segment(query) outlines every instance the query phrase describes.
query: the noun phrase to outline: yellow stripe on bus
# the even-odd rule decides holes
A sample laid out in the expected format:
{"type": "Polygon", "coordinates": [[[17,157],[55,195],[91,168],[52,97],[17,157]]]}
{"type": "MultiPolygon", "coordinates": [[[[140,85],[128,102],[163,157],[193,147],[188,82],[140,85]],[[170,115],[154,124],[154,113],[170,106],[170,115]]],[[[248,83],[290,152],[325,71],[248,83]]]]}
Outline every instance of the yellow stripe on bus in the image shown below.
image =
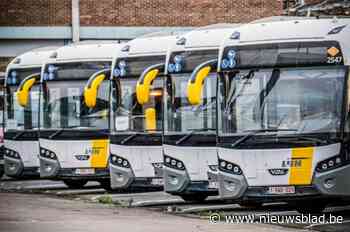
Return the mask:
{"type": "Polygon", "coordinates": [[[312,168],[314,149],[313,147],[308,147],[304,148],[296,148],[292,149],[292,164],[290,168],[289,185],[307,185],[311,184],[312,180],[312,168]]]}
{"type": "Polygon", "coordinates": [[[93,149],[90,161],[90,166],[93,168],[105,168],[107,167],[108,159],[108,152],[109,140],[92,140],[92,149],[93,149]]]}

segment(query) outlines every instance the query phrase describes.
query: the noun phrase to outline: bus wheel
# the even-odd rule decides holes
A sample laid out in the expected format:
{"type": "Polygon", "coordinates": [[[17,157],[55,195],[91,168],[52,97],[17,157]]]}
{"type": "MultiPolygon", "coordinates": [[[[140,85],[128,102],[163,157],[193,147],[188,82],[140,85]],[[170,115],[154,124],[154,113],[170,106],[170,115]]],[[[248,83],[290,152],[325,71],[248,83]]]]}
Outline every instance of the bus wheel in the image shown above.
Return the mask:
{"type": "Polygon", "coordinates": [[[295,204],[294,207],[299,213],[304,214],[320,214],[324,211],[326,207],[326,203],[322,202],[301,202],[295,204]]]}
{"type": "Polygon", "coordinates": [[[258,208],[262,207],[263,203],[259,202],[243,202],[238,204],[240,204],[240,206],[248,208],[258,208]]]}
{"type": "Polygon", "coordinates": [[[66,185],[70,188],[73,189],[79,189],[83,187],[87,184],[88,180],[63,180],[63,181],[65,184],[66,185]]]}
{"type": "Polygon", "coordinates": [[[99,180],[100,186],[107,191],[111,191],[112,190],[111,185],[110,179],[107,179],[103,180],[99,180]]]}
{"type": "Polygon", "coordinates": [[[207,195],[191,194],[183,194],[185,195],[180,195],[180,196],[184,201],[189,202],[201,202],[205,201],[208,196],[207,195]]]}

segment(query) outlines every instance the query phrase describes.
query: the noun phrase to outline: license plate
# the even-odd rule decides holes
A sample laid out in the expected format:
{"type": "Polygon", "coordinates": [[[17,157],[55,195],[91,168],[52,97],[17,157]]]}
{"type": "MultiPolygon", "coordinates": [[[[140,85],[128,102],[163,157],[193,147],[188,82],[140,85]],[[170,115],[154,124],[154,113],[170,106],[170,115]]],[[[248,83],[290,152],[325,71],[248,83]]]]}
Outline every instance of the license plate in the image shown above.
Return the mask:
{"type": "Polygon", "coordinates": [[[151,184],[154,185],[163,185],[164,184],[163,179],[152,179],[151,184]]]}
{"type": "Polygon", "coordinates": [[[209,182],[208,188],[213,189],[218,189],[218,182],[212,181],[213,182],[209,182]]]}
{"type": "Polygon", "coordinates": [[[95,174],[95,169],[91,168],[84,168],[82,169],[76,169],[75,172],[76,174],[81,175],[88,175],[95,174]]]}
{"type": "Polygon", "coordinates": [[[270,194],[294,194],[295,192],[295,186],[277,186],[275,187],[269,187],[268,192],[270,194]]]}

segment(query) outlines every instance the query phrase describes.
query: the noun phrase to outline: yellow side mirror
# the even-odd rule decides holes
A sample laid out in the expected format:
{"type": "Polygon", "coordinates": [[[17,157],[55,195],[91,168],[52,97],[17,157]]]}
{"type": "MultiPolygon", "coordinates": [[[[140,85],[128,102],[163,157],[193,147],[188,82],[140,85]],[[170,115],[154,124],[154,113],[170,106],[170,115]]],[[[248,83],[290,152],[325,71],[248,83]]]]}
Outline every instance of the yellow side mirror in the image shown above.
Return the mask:
{"type": "Polygon", "coordinates": [[[202,68],[198,70],[198,72],[194,74],[194,78],[190,78],[190,79],[188,82],[187,90],[187,94],[188,100],[191,105],[199,105],[201,102],[202,91],[205,78],[208,76],[211,70],[211,68],[210,66],[206,66],[202,68]]]}
{"type": "Polygon", "coordinates": [[[151,131],[153,130],[154,132],[156,129],[156,112],[155,108],[149,108],[145,110],[145,120],[146,130],[151,131]]]}
{"type": "Polygon", "coordinates": [[[142,105],[143,104],[147,103],[149,101],[150,89],[152,81],[156,78],[159,72],[159,69],[152,69],[143,76],[140,79],[137,83],[136,90],[136,95],[138,103],[142,105]]]}
{"type": "Polygon", "coordinates": [[[98,89],[105,78],[107,76],[104,74],[99,74],[101,75],[92,76],[92,79],[90,79],[87,86],[85,86],[84,91],[84,100],[87,107],[92,108],[96,106],[96,102],[97,98],[98,89]]]}
{"type": "Polygon", "coordinates": [[[20,85],[16,93],[17,102],[18,102],[20,106],[25,107],[28,105],[29,98],[29,94],[30,90],[35,83],[36,81],[36,77],[32,77],[24,79],[22,83],[20,85]]]}

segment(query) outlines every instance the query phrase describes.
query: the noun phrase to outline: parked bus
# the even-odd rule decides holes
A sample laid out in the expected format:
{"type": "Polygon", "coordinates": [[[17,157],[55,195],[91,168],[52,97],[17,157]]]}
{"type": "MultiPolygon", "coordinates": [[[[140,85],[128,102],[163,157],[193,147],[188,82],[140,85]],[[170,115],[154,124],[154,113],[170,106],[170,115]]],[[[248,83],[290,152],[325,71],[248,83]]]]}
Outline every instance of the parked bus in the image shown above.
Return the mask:
{"type": "Polygon", "coordinates": [[[38,135],[39,103],[39,87],[41,67],[43,63],[56,48],[50,47],[36,49],[16,57],[7,67],[5,85],[5,130],[4,135],[5,155],[4,159],[5,163],[4,167],[5,175],[16,178],[22,178],[39,177],[39,161],[38,157],[39,151],[38,135]]]}
{"type": "Polygon", "coordinates": [[[51,59],[47,61],[43,67],[41,83],[42,87],[40,104],[41,108],[40,113],[40,175],[44,178],[62,180],[70,188],[81,188],[90,180],[99,181],[104,188],[109,188],[109,170],[108,166],[109,150],[109,141],[108,137],[109,127],[109,84],[108,77],[110,72],[113,54],[120,48],[120,44],[112,42],[98,42],[88,41],[61,47],[51,54],[51,59]],[[99,81],[89,84],[92,94],[96,93],[95,102],[95,107],[87,107],[85,97],[92,98],[84,93],[84,88],[89,78],[94,75],[100,75],[99,81]],[[97,93],[97,88],[101,90],[97,93]]]}
{"type": "Polygon", "coordinates": [[[176,36],[156,34],[141,37],[131,41],[123,47],[121,51],[114,61],[112,70],[111,85],[112,89],[110,103],[111,101],[111,116],[110,153],[111,151],[110,162],[111,184],[113,189],[126,189],[130,187],[162,187],[163,183],[162,160],[163,101],[163,88],[164,70],[166,54],[169,47],[176,40],[176,36]]]}
{"type": "Polygon", "coordinates": [[[349,138],[349,92],[348,88],[350,48],[350,19],[333,19],[303,19],[249,24],[238,29],[223,45],[220,52],[218,98],[218,136],[219,190],[221,198],[230,199],[259,204],[264,202],[287,201],[301,212],[321,212],[329,202],[350,196],[350,183],[348,179],[350,173],[349,138]]]}
{"type": "Polygon", "coordinates": [[[0,78],[0,180],[4,174],[4,154],[5,150],[4,143],[4,102],[5,87],[4,86],[5,78],[6,77],[2,76],[0,78]]]}
{"type": "Polygon", "coordinates": [[[222,40],[233,31],[234,25],[224,24],[219,25],[213,25],[195,30],[188,33],[175,42],[167,57],[167,63],[165,88],[166,92],[164,100],[164,137],[163,141],[164,167],[164,187],[166,192],[182,197],[185,201],[202,201],[211,195],[217,195],[216,177],[217,173],[216,134],[216,86],[217,80],[216,76],[218,53],[222,40]]]}

